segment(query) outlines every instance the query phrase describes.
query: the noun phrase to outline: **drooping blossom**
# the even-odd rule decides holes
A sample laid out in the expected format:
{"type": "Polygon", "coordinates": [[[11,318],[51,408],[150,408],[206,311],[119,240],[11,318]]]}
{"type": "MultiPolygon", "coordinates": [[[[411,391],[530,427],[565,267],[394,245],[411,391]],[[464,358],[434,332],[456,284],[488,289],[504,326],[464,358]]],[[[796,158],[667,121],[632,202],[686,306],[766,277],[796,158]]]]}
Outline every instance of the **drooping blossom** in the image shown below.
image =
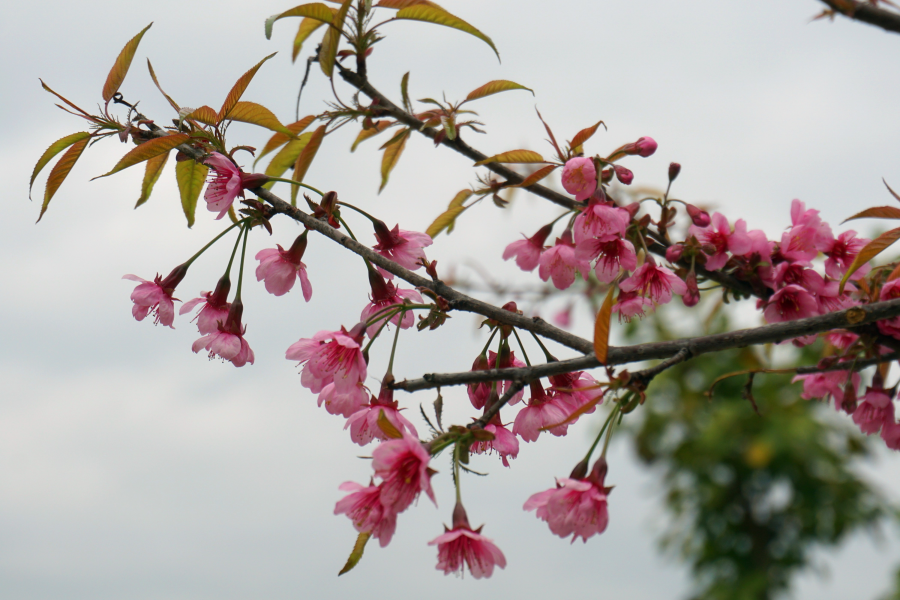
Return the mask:
{"type": "Polygon", "coordinates": [[[214,152],[202,162],[213,169],[214,177],[209,181],[204,197],[209,211],[219,213],[216,219],[220,219],[226,214],[236,198],[243,194],[243,190],[247,188],[256,188],[268,181],[268,177],[261,174],[245,174],[226,156],[218,152],[214,152]]]}
{"type": "Polygon", "coordinates": [[[539,276],[544,282],[552,278],[553,285],[558,289],[563,290],[571,286],[575,279],[575,274],[578,270],[584,279],[588,279],[590,267],[589,261],[577,258],[575,252],[575,246],[572,242],[571,232],[566,230],[562,237],[557,239],[556,244],[541,255],[540,261],[539,276]]]}
{"type": "Polygon", "coordinates": [[[565,436],[570,423],[565,422],[571,412],[568,405],[555,393],[547,394],[538,380],[530,383],[531,397],[526,406],[521,409],[514,422],[512,433],[519,436],[526,442],[536,441],[544,428],[554,426],[548,430],[553,436],[565,436]]]}
{"type": "Polygon", "coordinates": [[[348,481],[340,485],[339,490],[352,492],[336,503],[334,514],[346,514],[351,520],[357,531],[371,534],[374,538],[378,539],[381,547],[387,546],[395,532],[396,524],[396,513],[386,508],[380,501],[381,490],[379,486],[370,485],[366,487],[356,483],[348,481]]]}
{"type": "Polygon", "coordinates": [[[819,313],[818,305],[815,297],[805,289],[795,284],[790,284],[779,290],[769,298],[764,310],[764,315],[768,323],[776,323],[814,316],[819,313]]]}
{"type": "Polygon", "coordinates": [[[379,424],[379,419],[383,416],[391,426],[401,433],[405,431],[414,437],[418,437],[417,431],[411,422],[401,415],[398,402],[393,399],[393,390],[391,386],[394,380],[393,375],[389,373],[385,376],[378,397],[373,396],[368,404],[352,414],[347,420],[344,429],[350,429],[351,439],[362,447],[374,439],[385,440],[391,439],[379,424]]]}
{"type": "Polygon", "coordinates": [[[694,235],[704,246],[704,250],[707,254],[706,269],[715,270],[722,268],[729,259],[728,252],[735,255],[743,255],[751,250],[751,241],[747,233],[746,221],[739,219],[735,222],[733,231],[726,217],[719,213],[715,212],[708,227],[699,227],[693,224],[689,229],[689,235],[694,235]]]}
{"type": "Polygon", "coordinates": [[[570,414],[580,410],[580,414],[590,414],[594,412],[596,405],[601,404],[606,390],[591,375],[582,371],[549,376],[551,385],[550,390],[567,407],[570,414]]]}
{"type": "Polygon", "coordinates": [[[253,364],[255,359],[254,353],[244,338],[246,327],[241,324],[243,306],[240,300],[232,301],[226,321],[219,323],[217,330],[201,337],[192,344],[193,353],[197,353],[202,349],[208,350],[210,359],[217,356],[232,363],[236,367],[242,367],[248,363],[253,364]]]}
{"type": "MultiPolygon", "coordinates": [[[[422,266],[421,261],[427,260],[423,249],[434,242],[431,237],[424,233],[402,230],[396,224],[393,229],[389,229],[382,221],[376,221],[374,225],[375,229],[375,235],[377,242],[373,247],[376,252],[409,270],[416,270],[422,266]]],[[[378,267],[378,271],[387,279],[393,279],[394,275],[378,267]]]]}
{"type": "Polygon", "coordinates": [[[634,292],[620,292],[614,305],[611,312],[619,314],[619,321],[625,320],[627,323],[635,316],[641,318],[645,315],[645,311],[652,309],[653,305],[651,300],[634,292]]]}
{"type": "Polygon", "coordinates": [[[349,418],[357,412],[363,409],[369,403],[370,395],[366,387],[360,382],[348,389],[338,389],[333,381],[324,386],[319,394],[317,401],[318,406],[324,406],[327,412],[334,415],[339,415],[349,418]]]}
{"type": "Polygon", "coordinates": [[[230,280],[226,274],[218,282],[216,288],[213,292],[201,292],[201,297],[190,300],[181,307],[179,314],[184,314],[190,311],[198,305],[203,303],[195,318],[197,322],[199,333],[204,334],[210,334],[217,330],[220,322],[225,323],[231,306],[226,300],[230,289],[230,280]]]}
{"type": "Polygon", "coordinates": [[[683,295],[688,291],[685,283],[669,269],[665,267],[658,266],[652,257],[648,257],[644,264],[628,278],[621,282],[620,289],[625,292],[635,291],[646,297],[653,303],[657,305],[667,304],[671,299],[673,294],[683,295]]]}
{"type": "Polygon", "coordinates": [[[390,317],[389,322],[397,325],[402,329],[407,329],[413,326],[415,322],[413,311],[409,310],[403,312],[402,319],[399,311],[392,315],[384,312],[389,307],[402,305],[406,299],[420,304],[423,300],[418,291],[411,289],[402,289],[393,285],[392,281],[387,281],[377,272],[373,270],[368,273],[371,290],[370,302],[362,311],[360,318],[361,322],[368,322],[377,315],[381,315],[368,326],[366,331],[370,338],[376,335],[384,322],[390,317]]]}
{"type": "Polygon", "coordinates": [[[296,238],[290,249],[286,251],[279,245],[272,249],[263,249],[256,254],[256,259],[261,261],[256,270],[257,281],[265,281],[265,287],[267,291],[277,296],[289,293],[298,277],[301,283],[301,289],[305,301],[309,302],[312,295],[312,288],[308,278],[306,266],[301,260],[307,245],[307,231],[296,238]]]}
{"type": "Polygon", "coordinates": [[[561,178],[564,189],[569,193],[575,195],[577,201],[581,201],[585,200],[591,196],[597,188],[596,169],[592,159],[585,157],[575,157],[568,160],[563,169],[561,178]]]}
{"type": "Polygon", "coordinates": [[[382,479],[380,497],[381,503],[389,510],[398,513],[407,509],[423,490],[431,500],[436,503],[430,480],[432,473],[428,466],[430,455],[416,437],[404,432],[402,438],[382,442],[373,452],[372,464],[376,475],[382,479]]]}
{"type": "Polygon", "coordinates": [[[154,324],[160,324],[173,328],[174,316],[174,299],[172,295],[176,287],[183,279],[187,272],[187,266],[181,265],[175,268],[164,280],[158,274],[152,282],[130,274],[124,275],[123,279],[140,282],[138,286],[132,292],[131,299],[134,304],[132,308],[132,314],[136,320],[141,321],[150,314],[154,314],[154,324]]]}
{"type": "MultiPolygon", "coordinates": [[[[876,322],[878,328],[881,333],[895,338],[900,339],[900,316],[888,319],[880,320],[876,322]]],[[[900,279],[895,279],[884,284],[879,295],[879,301],[885,301],[900,298],[900,279]]]]}
{"type": "Polygon", "coordinates": [[[803,381],[803,391],[800,397],[808,400],[815,399],[821,399],[826,401],[831,398],[835,399],[836,408],[840,409],[845,397],[848,393],[854,397],[860,384],[860,375],[855,372],[851,374],[847,371],[834,371],[811,374],[798,375],[793,378],[792,383],[803,381]]]}
{"type": "Polygon", "coordinates": [[[502,256],[504,260],[508,260],[515,256],[517,266],[524,271],[528,272],[532,271],[538,266],[541,254],[544,249],[544,244],[552,229],[552,225],[546,225],[530,238],[515,241],[509,244],[505,249],[502,256]]]}
{"type": "Polygon", "coordinates": [[[890,396],[882,388],[869,388],[852,415],[853,421],[859,426],[861,431],[868,435],[879,432],[885,422],[894,422],[894,407],[890,396]]]}
{"type": "Polygon", "coordinates": [[[821,251],[829,249],[833,243],[833,236],[829,225],[822,221],[817,210],[806,210],[804,203],[796,199],[792,201],[791,209],[792,227],[782,235],[780,250],[782,256],[788,261],[810,261],[821,251]]]}
{"type": "MultiPolygon", "coordinates": [[[[840,280],[859,252],[870,240],[856,237],[856,231],[849,230],[842,233],[832,241],[828,248],[822,252],[828,257],[825,261],[825,272],[830,277],[840,280]]],[[[870,271],[871,267],[867,262],[854,272],[849,279],[854,280],[862,278],[870,271]]]]}
{"type": "Polygon", "coordinates": [[[590,474],[585,479],[571,478],[558,478],[556,488],[534,494],[525,502],[524,511],[536,510],[536,516],[548,523],[551,532],[563,538],[572,535],[572,544],[580,535],[585,543],[589,537],[604,532],[608,524],[608,515],[607,496],[610,489],[603,487],[606,471],[606,461],[601,458],[595,464],[590,474]]]}
{"type": "Polygon", "coordinates": [[[484,426],[484,430],[489,432],[495,437],[491,440],[483,441],[476,441],[470,448],[471,452],[478,454],[489,454],[495,451],[498,453],[504,466],[509,467],[509,458],[516,459],[519,449],[519,442],[515,435],[507,429],[500,421],[499,417],[495,415],[491,422],[484,426]]]}
{"type": "Polygon", "coordinates": [[[579,244],[584,240],[596,237],[603,241],[607,241],[623,237],[632,217],[629,211],[615,206],[611,206],[604,202],[592,199],[588,206],[576,217],[573,228],[575,242],[579,244]]]}
{"type": "Polygon", "coordinates": [[[306,363],[301,374],[301,384],[315,393],[319,393],[327,384],[334,383],[336,392],[343,393],[353,393],[358,385],[364,382],[367,374],[365,361],[360,345],[364,335],[364,323],[360,323],[348,332],[343,327],[338,331],[320,331],[311,338],[304,338],[291,345],[286,352],[286,359],[306,363]]]}
{"type": "Polygon", "coordinates": [[[462,574],[466,565],[474,578],[491,577],[495,566],[505,568],[506,560],[499,548],[489,539],[480,534],[482,527],[472,531],[464,509],[461,504],[457,504],[454,510],[452,530],[445,527],[445,533],[432,540],[429,545],[438,545],[438,559],[437,570],[443,570],[445,575],[452,573],[462,574]]]}

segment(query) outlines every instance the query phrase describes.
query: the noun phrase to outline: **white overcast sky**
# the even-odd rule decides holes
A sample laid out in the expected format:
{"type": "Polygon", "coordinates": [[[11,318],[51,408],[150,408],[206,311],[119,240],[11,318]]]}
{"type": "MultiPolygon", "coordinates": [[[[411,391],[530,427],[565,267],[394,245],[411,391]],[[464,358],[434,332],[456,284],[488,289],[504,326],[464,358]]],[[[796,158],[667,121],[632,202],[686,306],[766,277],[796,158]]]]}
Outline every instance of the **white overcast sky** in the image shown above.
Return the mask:
{"type": "MultiPolygon", "coordinates": [[[[280,51],[259,73],[243,98],[264,103],[289,123],[302,69],[289,63],[296,19],[278,23],[271,42],[262,35],[264,18],[293,6],[282,1],[87,1],[14,3],[1,9],[0,177],[9,184],[0,233],[0,332],[0,599],[200,599],[380,596],[454,598],[465,592],[513,598],[603,592],[606,598],[675,598],[688,589],[686,570],[655,552],[655,536],[662,524],[656,475],[641,468],[624,442],[612,450],[610,528],[603,536],[571,547],[520,507],[530,494],[548,487],[581,457],[597,424],[583,422],[565,438],[525,446],[509,471],[491,457],[476,463],[492,476],[463,482],[469,514],[504,549],[510,566],[487,581],[447,578],[434,569],[435,551],[426,545],[450,519],[452,492],[445,459],[436,460],[439,510],[426,501],[400,516],[397,535],[385,550],[372,543],[354,573],[336,578],[356,535],[346,517],[331,515],[343,480],[366,481],[370,468],[337,419],[318,409],[282,353],[296,339],[354,323],[368,293],[359,261],[324,239],[312,238],[306,259],[315,297],[306,305],[297,291],[275,299],[248,277],[244,316],[257,364],[240,370],[190,353],[195,329],[183,318],[173,331],[132,320],[126,272],[149,278],[185,260],[220,228],[201,207],[193,232],[184,227],[170,164],[148,204],[135,212],[142,170],[134,169],[88,184],[88,179],[109,170],[126,148],[108,140],[86,152],[39,225],[35,225],[46,171],[29,203],[26,182],[36,159],[51,142],[84,126],[56,108],[37,78],[86,108],[96,105],[106,73],[124,43],[152,20],[122,92],[160,123],[172,117],[145,71],[149,56],[165,90],[184,106],[219,105],[237,77],[271,51],[280,51]]],[[[401,76],[409,70],[411,96],[459,98],[492,79],[512,79],[536,91],[506,93],[475,104],[489,135],[466,138],[489,154],[523,146],[548,153],[535,105],[562,139],[602,118],[609,128],[590,141],[587,151],[601,153],[647,134],[660,143],[655,157],[628,162],[640,185],[663,186],[669,161],[683,163],[677,196],[713,206],[773,235],[788,223],[791,198],[819,209],[832,226],[863,207],[892,203],[880,180],[900,186],[900,124],[897,120],[899,37],[854,22],[808,22],[823,6],[812,0],[582,0],[560,3],[507,0],[444,0],[443,5],[490,35],[502,54],[502,65],[485,44],[460,32],[420,23],[388,24],[369,64],[372,83],[397,98],[401,76]]],[[[470,162],[421,138],[412,138],[386,190],[377,196],[379,155],[375,141],[348,154],[355,129],[346,128],[325,143],[307,179],[408,229],[422,230],[458,191],[475,181],[470,162]]],[[[460,231],[439,238],[428,253],[446,269],[474,261],[512,281],[499,257],[505,244],[558,214],[546,203],[520,194],[507,212],[486,204],[460,220],[460,231]]],[[[900,553],[893,530],[880,545],[860,535],[838,552],[817,555],[830,576],[811,571],[801,579],[798,599],[868,598],[885,590],[900,553]]],[[[395,373],[400,377],[467,368],[484,341],[469,316],[459,315],[439,333],[403,336],[395,373]]],[[[183,299],[212,288],[227,258],[224,249],[195,266],[177,294],[183,299]]],[[[897,497],[899,457],[884,453],[868,473],[897,497]]],[[[315,68],[300,113],[319,113],[330,88],[315,68]]],[[[278,219],[274,238],[254,236],[250,251],[292,240],[299,228],[278,219]]],[[[267,137],[260,129],[233,127],[231,143],[261,146],[267,137]]],[[[448,418],[467,419],[465,393],[447,389],[448,418]]],[[[387,359],[375,346],[370,383],[382,374],[387,359]]],[[[414,412],[434,397],[398,397],[414,412]]],[[[587,336],[588,314],[576,316],[574,328],[587,336]]]]}

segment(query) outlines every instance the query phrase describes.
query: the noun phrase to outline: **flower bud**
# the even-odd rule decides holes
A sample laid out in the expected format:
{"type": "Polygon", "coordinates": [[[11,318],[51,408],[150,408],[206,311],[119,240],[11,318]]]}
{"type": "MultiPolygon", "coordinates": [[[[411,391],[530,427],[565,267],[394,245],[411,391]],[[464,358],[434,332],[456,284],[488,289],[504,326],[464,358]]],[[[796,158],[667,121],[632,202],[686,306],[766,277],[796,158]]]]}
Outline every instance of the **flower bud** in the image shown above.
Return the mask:
{"type": "Polygon", "coordinates": [[[608,168],[601,171],[601,182],[605,184],[611,181],[613,177],[613,169],[608,168]]]}
{"type": "Polygon", "coordinates": [[[694,225],[701,227],[708,227],[711,221],[711,219],[708,213],[691,204],[685,203],[686,209],[694,225]]]}
{"type": "Polygon", "coordinates": [[[642,157],[649,157],[656,152],[658,145],[651,137],[640,137],[634,145],[636,149],[636,154],[642,157]]]}
{"type": "Polygon", "coordinates": [[[679,243],[669,247],[666,250],[665,256],[667,261],[672,264],[676,263],[681,259],[684,249],[684,245],[679,243]]]}
{"type": "Polygon", "coordinates": [[[622,183],[629,186],[632,182],[634,177],[633,172],[625,167],[618,165],[614,165],[615,174],[618,180],[622,183]]]}
{"type": "Polygon", "coordinates": [[[687,307],[693,307],[699,302],[700,296],[695,272],[691,270],[685,279],[687,287],[687,292],[682,297],[683,304],[687,307]]]}
{"type": "Polygon", "coordinates": [[[669,166],[668,171],[668,178],[670,182],[674,181],[678,176],[680,172],[681,168],[680,164],[675,162],[671,162],[669,166]]]}

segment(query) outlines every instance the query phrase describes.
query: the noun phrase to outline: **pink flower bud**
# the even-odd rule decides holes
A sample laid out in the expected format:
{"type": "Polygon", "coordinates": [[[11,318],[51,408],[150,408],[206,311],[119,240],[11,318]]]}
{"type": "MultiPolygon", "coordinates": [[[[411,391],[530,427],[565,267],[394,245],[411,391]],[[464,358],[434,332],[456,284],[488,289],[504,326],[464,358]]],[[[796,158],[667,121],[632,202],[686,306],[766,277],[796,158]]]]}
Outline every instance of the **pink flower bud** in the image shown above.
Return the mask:
{"type": "Polygon", "coordinates": [[[682,301],[686,307],[693,307],[700,301],[700,295],[697,283],[696,275],[692,270],[686,277],[685,281],[687,288],[687,292],[682,295],[682,301]]]}
{"type": "Polygon", "coordinates": [[[702,210],[695,206],[687,203],[685,203],[686,209],[694,225],[698,227],[709,227],[711,220],[710,216],[706,211],[702,210]]]}
{"type": "Polygon", "coordinates": [[[651,137],[642,137],[634,144],[637,150],[636,154],[642,157],[649,157],[656,152],[658,145],[651,137]]]}
{"type": "Polygon", "coordinates": [[[634,177],[633,172],[625,167],[618,165],[614,165],[615,174],[618,180],[622,183],[629,186],[632,182],[634,177]]]}
{"type": "Polygon", "coordinates": [[[681,166],[679,163],[673,162],[669,166],[668,173],[668,177],[670,182],[674,181],[678,176],[680,174],[681,166]]]}
{"type": "Polygon", "coordinates": [[[684,244],[677,244],[667,248],[665,255],[666,259],[669,263],[674,264],[681,259],[684,249],[684,244]]]}

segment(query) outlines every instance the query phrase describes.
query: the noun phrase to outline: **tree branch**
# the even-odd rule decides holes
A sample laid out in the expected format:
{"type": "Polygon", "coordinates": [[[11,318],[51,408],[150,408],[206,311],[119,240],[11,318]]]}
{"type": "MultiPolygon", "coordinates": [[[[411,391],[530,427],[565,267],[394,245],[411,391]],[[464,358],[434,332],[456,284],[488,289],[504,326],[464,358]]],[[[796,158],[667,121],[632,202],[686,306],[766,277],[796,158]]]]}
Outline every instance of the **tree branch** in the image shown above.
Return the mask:
{"type": "Polygon", "coordinates": [[[873,5],[855,0],[820,0],[835,12],[843,15],[848,18],[872,25],[893,33],[900,33],[900,13],[883,9],[873,5]]]}

